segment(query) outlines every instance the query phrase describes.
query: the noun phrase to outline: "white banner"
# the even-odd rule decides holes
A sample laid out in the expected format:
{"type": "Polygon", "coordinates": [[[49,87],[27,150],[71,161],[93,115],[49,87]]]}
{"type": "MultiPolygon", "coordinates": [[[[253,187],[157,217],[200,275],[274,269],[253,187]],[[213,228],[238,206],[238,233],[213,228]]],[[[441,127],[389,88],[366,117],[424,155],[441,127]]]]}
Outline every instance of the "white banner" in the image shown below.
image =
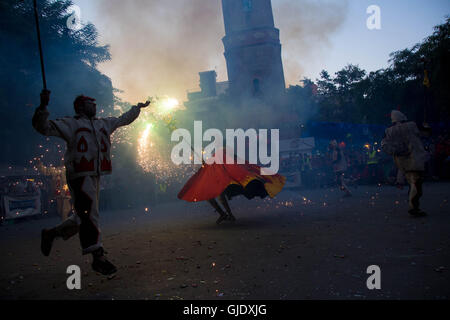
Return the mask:
{"type": "Polygon", "coordinates": [[[26,216],[36,215],[41,213],[41,207],[40,194],[29,196],[19,196],[15,197],[11,196],[3,196],[3,205],[5,212],[5,219],[13,219],[26,216]]]}

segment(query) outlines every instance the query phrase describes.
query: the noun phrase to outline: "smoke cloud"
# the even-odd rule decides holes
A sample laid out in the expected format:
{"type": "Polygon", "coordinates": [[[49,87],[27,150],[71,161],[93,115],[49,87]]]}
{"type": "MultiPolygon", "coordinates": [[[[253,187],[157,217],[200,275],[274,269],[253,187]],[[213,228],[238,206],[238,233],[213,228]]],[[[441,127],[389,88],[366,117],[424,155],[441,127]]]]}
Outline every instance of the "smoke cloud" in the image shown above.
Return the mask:
{"type": "MultiPolygon", "coordinates": [[[[181,0],[159,1],[137,0],[130,1],[112,0],[100,0],[95,2],[97,18],[95,22],[103,43],[111,45],[112,60],[101,65],[99,69],[111,77],[114,87],[125,91],[119,95],[125,100],[133,103],[150,95],[167,95],[176,97],[181,100],[186,100],[186,90],[198,88],[198,72],[215,69],[218,75],[218,81],[227,80],[226,66],[221,39],[225,35],[220,0],[181,0]]],[[[280,30],[283,49],[284,67],[287,84],[297,84],[303,72],[305,64],[310,64],[329,45],[329,38],[339,27],[346,18],[347,1],[273,0],[275,24],[280,30]]]]}
{"type": "Polygon", "coordinates": [[[339,1],[321,0],[273,0],[273,8],[276,27],[280,29],[280,39],[282,46],[282,53],[285,76],[287,84],[298,84],[299,80],[303,77],[306,66],[317,64],[322,68],[326,68],[326,64],[321,59],[326,51],[330,46],[330,39],[343,24],[346,18],[348,9],[348,0],[339,1]]]}

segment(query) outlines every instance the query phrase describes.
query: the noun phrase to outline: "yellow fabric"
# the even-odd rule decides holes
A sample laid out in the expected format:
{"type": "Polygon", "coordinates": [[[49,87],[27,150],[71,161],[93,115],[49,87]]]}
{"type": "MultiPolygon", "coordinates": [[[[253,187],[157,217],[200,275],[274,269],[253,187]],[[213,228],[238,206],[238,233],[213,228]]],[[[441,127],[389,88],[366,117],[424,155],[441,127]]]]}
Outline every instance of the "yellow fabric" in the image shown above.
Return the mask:
{"type": "MultiPolygon", "coordinates": [[[[264,186],[269,196],[269,197],[273,198],[283,189],[286,179],[286,177],[273,175],[274,176],[264,176],[265,180],[270,180],[271,183],[265,182],[264,186]]],[[[244,179],[242,183],[236,182],[238,181],[233,180],[229,185],[236,184],[236,185],[240,185],[245,188],[251,181],[256,180],[258,179],[254,176],[249,175],[244,179]]]]}
{"type": "Polygon", "coordinates": [[[273,183],[266,183],[265,186],[266,190],[268,194],[271,198],[275,197],[282,189],[284,186],[286,179],[286,177],[282,176],[267,176],[267,178],[273,183]]]}

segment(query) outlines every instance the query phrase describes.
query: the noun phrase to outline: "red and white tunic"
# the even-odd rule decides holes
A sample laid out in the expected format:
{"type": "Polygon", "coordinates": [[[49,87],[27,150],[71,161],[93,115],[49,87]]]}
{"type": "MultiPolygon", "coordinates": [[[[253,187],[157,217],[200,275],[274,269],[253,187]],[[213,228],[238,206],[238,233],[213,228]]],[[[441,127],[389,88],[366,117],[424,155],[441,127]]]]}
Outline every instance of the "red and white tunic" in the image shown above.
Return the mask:
{"type": "Polygon", "coordinates": [[[130,110],[119,117],[97,118],[90,118],[78,115],[73,117],[66,117],[54,120],[48,120],[49,111],[37,108],[33,118],[33,126],[37,131],[46,136],[56,136],[65,140],[67,144],[67,150],[64,158],[67,174],[69,180],[84,176],[106,175],[112,172],[111,156],[110,152],[111,146],[110,135],[118,128],[130,124],[139,116],[140,108],[134,105],[130,110]]]}

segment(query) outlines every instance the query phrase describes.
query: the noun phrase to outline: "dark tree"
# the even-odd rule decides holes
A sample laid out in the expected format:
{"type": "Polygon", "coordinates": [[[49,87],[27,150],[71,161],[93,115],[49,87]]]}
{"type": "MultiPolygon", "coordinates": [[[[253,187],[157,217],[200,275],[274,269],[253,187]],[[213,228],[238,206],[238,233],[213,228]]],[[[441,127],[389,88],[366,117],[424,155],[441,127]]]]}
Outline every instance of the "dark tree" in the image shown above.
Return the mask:
{"type": "MultiPolygon", "coordinates": [[[[31,118],[35,108],[39,103],[39,94],[42,89],[41,73],[32,1],[0,0],[0,115],[2,123],[0,127],[0,137],[2,144],[1,163],[24,165],[26,161],[42,152],[37,145],[45,143],[44,139],[31,128],[31,118]]],[[[48,88],[52,91],[49,109],[53,118],[73,114],[73,101],[76,95],[83,94],[97,98],[98,109],[108,111],[112,109],[114,97],[111,80],[96,69],[97,64],[110,59],[109,46],[100,46],[97,41],[97,31],[92,24],[84,25],[78,32],[67,28],[68,10],[72,2],[67,0],[55,1],[42,0],[38,2],[40,17],[40,26],[48,88]]]]}
{"type": "MultiPolygon", "coordinates": [[[[449,103],[450,99],[449,83],[450,63],[450,18],[447,18],[444,24],[436,26],[433,34],[411,48],[395,52],[390,55],[389,67],[368,74],[357,66],[349,65],[335,73],[334,77],[323,69],[317,82],[318,90],[318,108],[315,120],[322,121],[385,124],[389,121],[389,114],[392,109],[399,109],[407,114],[413,120],[420,122],[425,120],[429,122],[446,122],[450,121],[449,103]],[[424,85],[424,70],[428,70],[429,86],[424,85]]],[[[298,98],[304,97],[300,91],[290,91],[298,98]]]]}

